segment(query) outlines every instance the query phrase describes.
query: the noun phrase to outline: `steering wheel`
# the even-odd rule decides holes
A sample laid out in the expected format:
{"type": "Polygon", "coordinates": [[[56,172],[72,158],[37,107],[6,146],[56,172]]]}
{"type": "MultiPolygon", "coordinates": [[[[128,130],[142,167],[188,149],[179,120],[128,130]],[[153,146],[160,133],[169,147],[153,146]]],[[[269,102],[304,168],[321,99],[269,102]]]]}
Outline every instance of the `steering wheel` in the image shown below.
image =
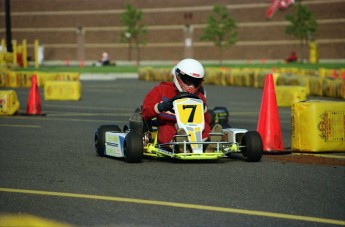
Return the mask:
{"type": "MultiPolygon", "coordinates": [[[[201,99],[200,97],[195,94],[190,93],[186,92],[181,92],[179,93],[175,96],[170,99],[169,102],[173,103],[175,101],[179,99],[188,98],[201,99]]],[[[175,113],[174,109],[169,110],[173,113],[175,113]]]]}
{"type": "Polygon", "coordinates": [[[200,97],[195,94],[190,93],[186,92],[181,92],[179,93],[175,96],[170,99],[169,101],[172,103],[176,100],[185,98],[189,98],[200,99],[200,97]]]}

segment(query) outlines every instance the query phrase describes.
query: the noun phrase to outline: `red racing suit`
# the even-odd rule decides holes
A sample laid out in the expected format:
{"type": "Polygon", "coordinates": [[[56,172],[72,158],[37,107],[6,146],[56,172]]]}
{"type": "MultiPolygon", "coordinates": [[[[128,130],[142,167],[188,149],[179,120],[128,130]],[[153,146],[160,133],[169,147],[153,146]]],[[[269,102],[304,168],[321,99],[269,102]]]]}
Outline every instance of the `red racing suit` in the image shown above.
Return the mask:
{"type": "MultiPolygon", "coordinates": [[[[173,82],[163,82],[156,86],[148,93],[144,99],[143,103],[142,112],[142,116],[144,120],[150,120],[157,117],[158,123],[158,143],[168,143],[172,141],[173,137],[176,133],[176,119],[175,114],[169,111],[167,112],[158,112],[157,104],[163,101],[166,101],[177,95],[179,93],[175,86],[173,82]]],[[[205,109],[204,117],[205,121],[205,126],[202,135],[203,139],[207,139],[209,134],[211,130],[210,125],[210,117],[208,113],[206,108],[205,109]]],[[[204,95],[199,90],[196,94],[202,99],[206,107],[206,99],[204,95]]]]}

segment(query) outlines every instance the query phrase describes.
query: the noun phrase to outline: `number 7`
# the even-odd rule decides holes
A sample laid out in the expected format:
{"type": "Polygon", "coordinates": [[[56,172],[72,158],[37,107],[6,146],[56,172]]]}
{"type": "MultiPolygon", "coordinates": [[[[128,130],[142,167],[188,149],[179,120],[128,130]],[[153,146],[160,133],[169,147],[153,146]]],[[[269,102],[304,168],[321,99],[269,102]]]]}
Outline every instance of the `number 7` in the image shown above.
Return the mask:
{"type": "Polygon", "coordinates": [[[188,122],[193,122],[196,109],[197,105],[183,105],[183,109],[191,108],[192,109],[190,115],[188,119],[188,122]]]}

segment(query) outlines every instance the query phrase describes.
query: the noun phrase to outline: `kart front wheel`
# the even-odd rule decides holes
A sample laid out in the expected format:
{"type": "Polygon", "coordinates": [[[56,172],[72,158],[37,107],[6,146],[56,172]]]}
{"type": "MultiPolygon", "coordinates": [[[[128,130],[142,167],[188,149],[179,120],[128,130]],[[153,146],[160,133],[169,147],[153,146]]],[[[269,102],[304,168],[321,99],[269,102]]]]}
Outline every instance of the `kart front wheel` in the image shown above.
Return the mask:
{"type": "Polygon", "coordinates": [[[142,137],[140,133],[133,132],[129,132],[126,136],[125,138],[124,149],[124,154],[125,160],[129,163],[138,163],[142,161],[143,157],[143,141],[142,137]]]}
{"type": "Polygon", "coordinates": [[[99,156],[104,156],[105,154],[105,133],[110,131],[115,132],[121,132],[121,130],[118,125],[102,125],[96,130],[94,139],[96,151],[99,156]]]}
{"type": "Polygon", "coordinates": [[[261,137],[259,133],[255,131],[247,131],[242,138],[241,143],[242,146],[244,146],[242,149],[242,153],[244,157],[246,157],[248,162],[257,162],[261,160],[263,153],[263,143],[261,137]]]}

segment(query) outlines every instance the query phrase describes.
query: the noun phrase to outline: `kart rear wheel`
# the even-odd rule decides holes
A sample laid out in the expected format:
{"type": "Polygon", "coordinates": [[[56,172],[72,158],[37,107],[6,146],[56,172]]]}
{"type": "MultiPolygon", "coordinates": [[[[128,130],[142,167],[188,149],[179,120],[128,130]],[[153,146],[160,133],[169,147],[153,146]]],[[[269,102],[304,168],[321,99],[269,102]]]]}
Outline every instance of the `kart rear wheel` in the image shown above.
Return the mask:
{"type": "Polygon", "coordinates": [[[242,148],[242,153],[248,162],[258,162],[262,158],[263,152],[263,145],[261,137],[259,133],[255,131],[249,131],[245,133],[241,141],[241,145],[245,147],[242,148]]]}
{"type": "Polygon", "coordinates": [[[94,139],[96,151],[99,156],[105,156],[105,133],[108,132],[121,132],[121,130],[118,125],[102,125],[96,130],[95,135],[95,139],[94,139]]]}
{"type": "Polygon", "coordinates": [[[138,163],[142,161],[143,157],[143,139],[141,134],[139,133],[134,132],[130,132],[126,135],[125,139],[124,148],[124,154],[126,162],[131,163],[138,163]]]}

